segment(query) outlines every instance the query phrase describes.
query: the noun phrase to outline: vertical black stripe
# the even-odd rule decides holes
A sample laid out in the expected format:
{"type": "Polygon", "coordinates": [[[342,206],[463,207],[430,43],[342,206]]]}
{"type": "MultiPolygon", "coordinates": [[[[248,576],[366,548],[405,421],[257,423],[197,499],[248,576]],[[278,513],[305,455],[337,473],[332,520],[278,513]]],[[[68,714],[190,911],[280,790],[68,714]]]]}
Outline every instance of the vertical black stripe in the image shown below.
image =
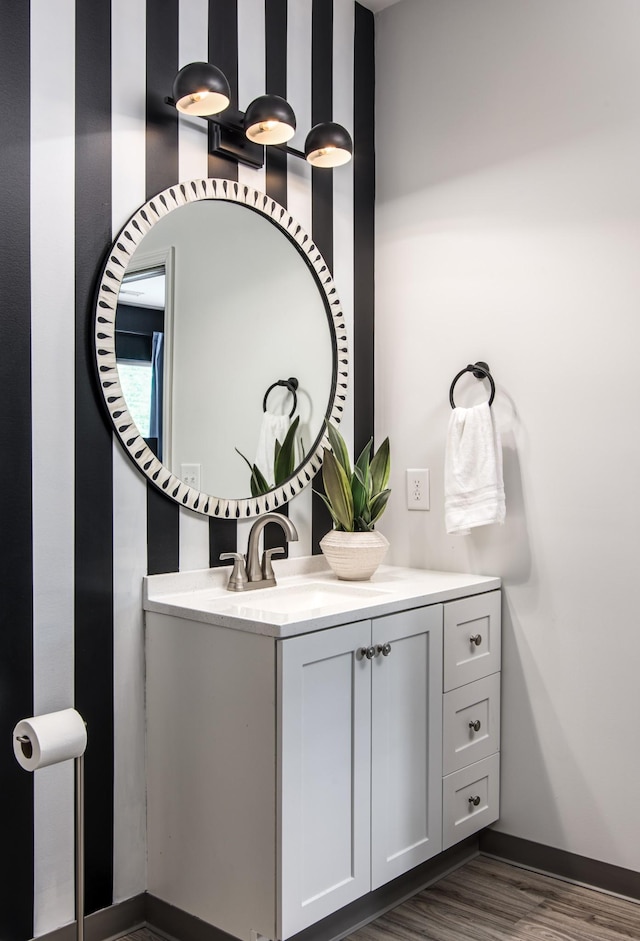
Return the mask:
{"type": "Polygon", "coordinates": [[[170,92],[178,67],[178,0],[147,0],[146,37],[146,193],[147,199],[178,181],[178,112],[163,101],[170,92]]]}
{"type": "MultiPolygon", "coordinates": [[[[333,0],[313,0],[312,15],[312,125],[332,119],[333,97],[333,0]]],[[[312,237],[325,259],[330,270],[333,271],[333,169],[312,169],[312,237]]],[[[312,553],[320,553],[319,541],[332,527],[332,521],[326,506],[318,497],[314,495],[312,509],[312,553]]],[[[322,475],[317,475],[313,483],[314,490],[322,490],[322,475]]]]}
{"type": "MultiPolygon", "coordinates": [[[[333,0],[313,0],[312,15],[312,127],[319,123],[332,120],[333,102],[333,0]]],[[[333,271],[333,170],[312,168],[312,230],[314,240],[324,257],[331,271],[333,271]]]]}
{"type": "Polygon", "coordinates": [[[13,727],[18,720],[33,713],[33,578],[31,469],[32,461],[31,399],[30,234],[29,222],[30,202],[29,152],[30,138],[30,29],[29,4],[0,3],[0,145],[3,179],[0,195],[0,392],[4,406],[0,414],[0,478],[2,497],[0,502],[2,630],[3,653],[0,662],[0,766],[1,791],[0,828],[4,849],[0,863],[0,937],[5,941],[22,941],[33,936],[34,875],[33,852],[34,822],[33,776],[22,770],[15,761],[11,744],[13,727]]]}
{"type": "MultiPolygon", "coordinates": [[[[286,98],[287,88],[287,0],[265,0],[265,86],[267,94],[274,94],[286,98]]],[[[266,147],[266,193],[286,208],[287,204],[287,156],[284,151],[273,147],[266,147]]]]}
{"type": "Polygon", "coordinates": [[[374,133],[375,107],[374,14],[360,4],[355,3],[354,76],[354,332],[353,348],[354,436],[355,454],[359,453],[374,432],[374,269],[375,229],[374,225],[375,179],[375,137],[374,133]]]}
{"type": "MultiPolygon", "coordinates": [[[[286,98],[287,90],[287,0],[265,0],[265,89],[268,94],[274,94],[286,98]]],[[[265,147],[265,162],[266,174],[265,187],[268,195],[286,208],[287,204],[287,156],[285,152],[273,147],[265,147]]],[[[288,558],[288,543],[281,527],[269,523],[264,531],[264,548],[282,547],[284,551],[278,558],[288,558]]],[[[288,505],[278,506],[278,512],[288,516],[288,505]]]]}
{"type": "MultiPolygon", "coordinates": [[[[146,193],[148,198],[178,181],[178,116],[175,110],[165,104],[164,97],[169,94],[178,66],[178,0],[147,0],[146,71],[147,92],[146,103],[146,193]]],[[[149,482],[147,486],[147,570],[150,575],[179,570],[179,506],[149,482]]]]}
{"type": "MultiPolygon", "coordinates": [[[[209,0],[208,43],[209,61],[221,68],[229,81],[231,93],[231,107],[238,109],[238,23],[237,0],[209,0]]],[[[237,551],[237,521],[211,517],[209,524],[209,541],[210,567],[221,565],[219,557],[222,552],[237,551]]],[[[238,180],[238,166],[236,162],[223,157],[208,155],[208,177],[238,180]]]]}
{"type": "Polygon", "coordinates": [[[220,554],[227,552],[233,552],[237,551],[237,524],[235,520],[223,520],[211,517],[209,521],[209,563],[210,567],[216,567],[223,564],[228,565],[229,563],[220,561],[220,554]]]}
{"type": "Polygon", "coordinates": [[[93,367],[91,322],[97,278],[106,247],[111,241],[111,0],[95,0],[90,5],[81,1],[76,4],[76,92],[75,268],[76,288],[75,456],[75,704],[89,726],[85,768],[86,808],[86,911],[90,913],[111,904],[113,880],[113,510],[112,434],[98,402],[98,391],[93,367]]]}
{"type": "MultiPolygon", "coordinates": [[[[228,79],[231,92],[230,108],[238,109],[238,23],[237,0],[209,0],[209,28],[208,39],[209,61],[221,69],[228,79]]],[[[208,177],[238,180],[238,167],[236,162],[225,157],[208,155],[208,177]]]]}

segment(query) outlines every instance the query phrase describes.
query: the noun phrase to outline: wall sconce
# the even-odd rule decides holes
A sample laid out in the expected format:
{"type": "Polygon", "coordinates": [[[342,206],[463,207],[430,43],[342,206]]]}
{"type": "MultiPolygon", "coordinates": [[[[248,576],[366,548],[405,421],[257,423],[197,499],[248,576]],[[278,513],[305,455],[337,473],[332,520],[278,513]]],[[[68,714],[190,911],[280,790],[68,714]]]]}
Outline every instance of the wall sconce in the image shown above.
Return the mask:
{"type": "Polygon", "coordinates": [[[347,129],[334,122],[324,122],[313,127],[307,135],[304,152],[283,145],[293,137],[296,129],[296,119],[293,110],[287,101],[279,96],[266,94],[253,100],[244,112],[230,108],[230,91],[228,82],[223,72],[211,63],[195,62],[182,68],[174,80],[171,97],[164,98],[166,103],[174,106],[182,113],[203,118],[209,122],[209,153],[227,157],[254,168],[262,168],[265,158],[264,146],[275,146],[287,153],[306,160],[314,167],[331,168],[346,164],[352,158],[353,144],[347,129]]]}

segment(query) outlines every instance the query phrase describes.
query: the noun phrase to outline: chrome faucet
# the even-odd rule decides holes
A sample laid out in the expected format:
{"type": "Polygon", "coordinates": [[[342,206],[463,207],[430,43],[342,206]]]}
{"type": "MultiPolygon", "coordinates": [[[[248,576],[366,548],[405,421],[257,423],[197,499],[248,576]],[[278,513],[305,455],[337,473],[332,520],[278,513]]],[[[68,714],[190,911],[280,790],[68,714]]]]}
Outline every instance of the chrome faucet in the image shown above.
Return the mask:
{"type": "Polygon", "coordinates": [[[259,556],[259,539],[266,525],[271,522],[278,523],[285,533],[287,542],[298,540],[298,534],[294,525],[287,516],[272,511],[259,517],[253,525],[249,534],[245,567],[245,557],[241,554],[236,552],[224,553],[220,555],[221,560],[234,559],[234,566],[227,586],[228,590],[241,591],[276,586],[276,581],[271,561],[273,555],[284,553],[284,548],[278,547],[264,550],[261,562],[259,556]]]}

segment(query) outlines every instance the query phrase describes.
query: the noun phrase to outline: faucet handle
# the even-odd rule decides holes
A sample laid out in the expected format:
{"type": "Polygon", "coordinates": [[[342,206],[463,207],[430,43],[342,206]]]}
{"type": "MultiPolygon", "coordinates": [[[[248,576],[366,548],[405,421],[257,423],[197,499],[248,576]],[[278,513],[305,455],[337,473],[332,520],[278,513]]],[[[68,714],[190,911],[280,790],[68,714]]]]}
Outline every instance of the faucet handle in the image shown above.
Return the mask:
{"type": "Polygon", "coordinates": [[[220,560],[234,559],[233,568],[227,586],[227,590],[236,591],[243,591],[248,581],[245,565],[245,558],[241,553],[235,552],[226,552],[219,556],[220,560]]]}
{"type": "Polygon", "coordinates": [[[275,583],[275,577],[272,566],[271,561],[273,555],[281,554],[285,553],[285,547],[275,547],[273,548],[265,549],[263,553],[262,566],[262,573],[263,579],[273,579],[275,583]]]}

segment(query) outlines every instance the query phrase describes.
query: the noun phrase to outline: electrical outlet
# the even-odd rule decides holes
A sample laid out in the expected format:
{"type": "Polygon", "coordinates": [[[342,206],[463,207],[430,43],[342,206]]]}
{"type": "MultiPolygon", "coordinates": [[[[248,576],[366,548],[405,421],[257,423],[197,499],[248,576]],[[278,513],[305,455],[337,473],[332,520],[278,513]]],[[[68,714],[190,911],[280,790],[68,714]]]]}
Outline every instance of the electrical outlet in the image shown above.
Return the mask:
{"type": "Polygon", "coordinates": [[[406,473],[407,477],[407,509],[412,510],[429,510],[430,506],[429,481],[429,469],[407,469],[406,473]]]}
{"type": "Polygon", "coordinates": [[[201,475],[201,464],[181,464],[181,478],[183,482],[194,489],[199,490],[201,489],[200,483],[201,475]]]}

